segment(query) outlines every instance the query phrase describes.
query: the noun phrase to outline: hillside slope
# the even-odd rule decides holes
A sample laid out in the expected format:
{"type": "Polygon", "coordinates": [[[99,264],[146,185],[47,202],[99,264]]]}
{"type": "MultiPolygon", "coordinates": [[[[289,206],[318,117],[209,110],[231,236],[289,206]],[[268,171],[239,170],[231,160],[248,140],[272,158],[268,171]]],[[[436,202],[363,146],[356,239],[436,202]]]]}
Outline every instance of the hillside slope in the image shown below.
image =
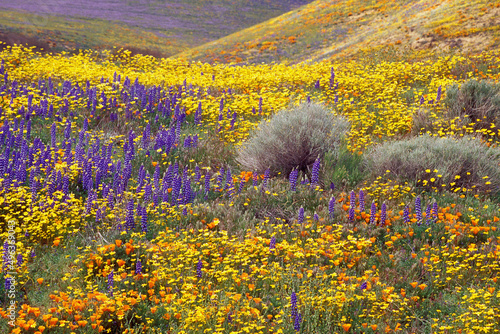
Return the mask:
{"type": "Polygon", "coordinates": [[[137,1],[110,0],[77,2],[65,0],[34,1],[20,0],[13,2],[0,2],[0,31],[5,42],[9,34],[11,40],[16,41],[15,35],[26,36],[26,38],[18,37],[18,41],[34,38],[44,45],[61,49],[86,48],[99,48],[112,46],[137,48],[155,50],[164,55],[171,55],[189,48],[217,39],[289,11],[311,2],[311,0],[292,0],[282,1],[260,0],[251,2],[240,0],[233,1],[227,0],[192,0],[171,1],[159,0],[137,1]]]}
{"type": "Polygon", "coordinates": [[[381,1],[361,0],[344,1],[331,0],[329,1],[315,1],[300,8],[223,38],[180,54],[178,57],[193,60],[231,62],[252,62],[285,61],[298,62],[306,60],[317,60],[339,56],[347,56],[360,55],[362,51],[384,48],[391,45],[399,49],[415,51],[428,50],[446,51],[452,49],[474,52],[491,49],[497,49],[500,44],[500,3],[483,0],[470,1],[462,0],[435,1],[411,0],[398,1],[390,0],[381,1]]]}

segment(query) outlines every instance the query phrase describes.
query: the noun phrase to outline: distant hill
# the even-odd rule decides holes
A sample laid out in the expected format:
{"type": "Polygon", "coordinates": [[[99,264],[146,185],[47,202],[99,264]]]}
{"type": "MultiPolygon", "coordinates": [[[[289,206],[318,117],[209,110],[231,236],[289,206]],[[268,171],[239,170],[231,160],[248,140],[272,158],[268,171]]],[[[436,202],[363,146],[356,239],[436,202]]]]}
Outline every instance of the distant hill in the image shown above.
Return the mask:
{"type": "Polygon", "coordinates": [[[328,1],[316,1],[277,17],[209,43],[183,52],[177,56],[191,60],[229,62],[247,62],[254,63],[274,61],[286,61],[295,62],[342,57],[362,56],[367,52],[372,52],[387,47],[404,52],[416,52],[430,50],[441,52],[456,50],[475,53],[484,50],[498,49],[500,44],[500,3],[496,1],[478,0],[474,1],[458,0],[439,1],[395,0],[376,1],[368,0],[351,0],[345,1],[332,0],[328,1]]]}
{"type": "Polygon", "coordinates": [[[152,0],[144,1],[100,0],[77,1],[65,0],[49,0],[43,1],[18,0],[0,2],[0,40],[10,43],[23,43],[36,44],[46,49],[65,50],[77,48],[88,48],[99,49],[111,46],[128,47],[137,51],[147,51],[152,54],[168,56],[222,37],[272,18],[311,2],[311,0],[289,0],[285,1],[261,0],[252,1],[238,0],[152,0]]]}

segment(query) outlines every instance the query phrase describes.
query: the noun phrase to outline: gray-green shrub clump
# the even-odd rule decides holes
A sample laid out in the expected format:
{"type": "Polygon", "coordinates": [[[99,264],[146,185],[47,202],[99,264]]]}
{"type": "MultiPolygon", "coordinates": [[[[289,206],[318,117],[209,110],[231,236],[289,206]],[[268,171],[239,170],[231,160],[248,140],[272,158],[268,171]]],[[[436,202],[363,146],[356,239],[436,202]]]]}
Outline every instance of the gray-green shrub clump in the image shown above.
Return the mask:
{"type": "Polygon", "coordinates": [[[455,84],[446,88],[446,97],[444,101],[447,111],[447,117],[451,119],[459,117],[463,124],[474,123],[473,129],[490,128],[491,123],[500,124],[500,85],[488,82],[483,80],[479,81],[474,78],[463,83],[460,87],[455,84]]]}
{"type": "Polygon", "coordinates": [[[318,157],[322,157],[328,150],[335,150],[340,144],[341,140],[350,128],[350,123],[346,118],[334,115],[331,110],[320,104],[310,103],[303,103],[297,106],[280,111],[268,120],[263,120],[251,134],[238,153],[237,161],[247,170],[262,173],[269,168],[272,175],[282,174],[287,177],[293,169],[297,169],[305,174],[309,175],[311,166],[318,157]]]}
{"type": "Polygon", "coordinates": [[[500,150],[496,148],[490,148],[476,139],[470,137],[450,138],[446,137],[442,138],[424,135],[418,137],[414,137],[404,140],[384,143],[374,148],[366,154],[364,164],[366,169],[374,176],[383,175],[388,170],[399,179],[413,182],[427,189],[432,188],[454,190],[458,188],[464,188],[477,192],[498,193],[500,184],[500,150]]]}

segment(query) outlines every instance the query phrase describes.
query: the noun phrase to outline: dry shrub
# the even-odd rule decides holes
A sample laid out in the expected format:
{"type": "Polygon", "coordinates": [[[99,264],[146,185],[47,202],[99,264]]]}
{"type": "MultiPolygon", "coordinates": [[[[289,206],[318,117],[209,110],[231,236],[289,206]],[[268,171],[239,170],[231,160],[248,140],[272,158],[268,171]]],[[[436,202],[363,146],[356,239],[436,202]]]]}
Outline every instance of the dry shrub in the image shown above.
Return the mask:
{"type": "Polygon", "coordinates": [[[444,101],[447,111],[447,118],[453,119],[458,117],[463,125],[473,123],[474,130],[481,129],[493,129],[490,123],[500,124],[500,85],[496,85],[487,81],[479,81],[472,79],[465,82],[460,86],[454,85],[447,87],[446,92],[446,97],[444,101]]]}
{"type": "Polygon", "coordinates": [[[394,142],[386,142],[372,149],[365,157],[365,166],[374,176],[383,175],[388,170],[399,179],[416,183],[420,180],[429,180],[431,176],[440,175],[438,183],[428,184],[427,188],[435,186],[441,189],[455,190],[459,187],[486,193],[497,192],[500,185],[500,150],[496,148],[489,148],[478,140],[469,137],[453,138],[441,138],[424,135],[394,142]],[[432,173],[435,169],[438,173],[432,173]],[[442,188],[442,184],[447,185],[442,188]]]}
{"type": "Polygon", "coordinates": [[[274,115],[270,120],[263,120],[253,132],[238,154],[237,160],[246,170],[262,173],[269,168],[273,175],[280,173],[285,176],[289,175],[292,170],[296,168],[305,174],[309,174],[311,166],[318,157],[322,157],[326,151],[337,149],[343,137],[350,128],[348,120],[343,117],[333,115],[332,111],[320,104],[304,103],[287,110],[283,110],[274,115]]]}

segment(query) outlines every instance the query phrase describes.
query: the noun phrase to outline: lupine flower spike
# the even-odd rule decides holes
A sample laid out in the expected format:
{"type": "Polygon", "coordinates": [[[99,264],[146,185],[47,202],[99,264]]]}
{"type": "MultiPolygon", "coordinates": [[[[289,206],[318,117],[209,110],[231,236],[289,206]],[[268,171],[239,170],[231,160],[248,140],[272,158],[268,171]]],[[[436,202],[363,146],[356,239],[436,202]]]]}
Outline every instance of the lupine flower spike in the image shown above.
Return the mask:
{"type": "Polygon", "coordinates": [[[376,205],[374,201],[373,201],[371,205],[370,212],[370,224],[375,224],[376,220],[376,205]]]}
{"type": "Polygon", "coordinates": [[[386,224],[387,216],[387,207],[385,203],[386,202],[384,202],[381,207],[380,225],[383,226],[386,224]]]}
{"type": "Polygon", "coordinates": [[[421,203],[421,199],[419,195],[415,200],[415,208],[416,218],[418,222],[417,223],[419,226],[423,218],[422,217],[421,203]]]}
{"type": "Polygon", "coordinates": [[[331,196],[333,197],[330,199],[328,208],[329,212],[329,216],[332,221],[334,218],[335,202],[335,197],[331,196]]]}
{"type": "Polygon", "coordinates": [[[359,210],[362,212],[366,211],[365,210],[365,202],[364,193],[362,189],[359,192],[358,196],[359,206],[359,210]]]}
{"type": "Polygon", "coordinates": [[[297,187],[298,170],[297,169],[293,169],[290,174],[289,179],[291,190],[291,191],[295,191],[297,190],[296,185],[297,187]]]}
{"type": "Polygon", "coordinates": [[[298,223],[301,224],[303,223],[304,219],[304,209],[302,206],[299,210],[298,217],[298,223]]]}

